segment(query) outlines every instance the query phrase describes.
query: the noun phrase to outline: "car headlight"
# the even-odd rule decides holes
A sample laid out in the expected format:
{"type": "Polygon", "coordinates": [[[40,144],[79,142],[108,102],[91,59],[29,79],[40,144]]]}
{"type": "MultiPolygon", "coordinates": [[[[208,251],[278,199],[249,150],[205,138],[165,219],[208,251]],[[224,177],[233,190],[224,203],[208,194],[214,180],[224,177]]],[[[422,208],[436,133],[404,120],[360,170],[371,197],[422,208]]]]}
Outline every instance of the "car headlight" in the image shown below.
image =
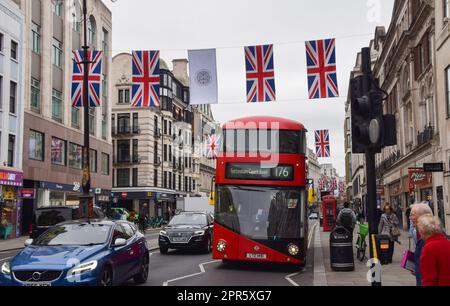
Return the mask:
{"type": "Polygon", "coordinates": [[[217,244],[216,249],[218,250],[216,251],[223,252],[224,252],[226,248],[226,242],[222,240],[220,240],[217,244]]]}
{"type": "Polygon", "coordinates": [[[73,268],[68,272],[68,276],[76,275],[77,274],[81,274],[95,270],[97,268],[98,262],[96,261],[89,261],[91,262],[84,263],[77,266],[73,268]]]}
{"type": "Polygon", "coordinates": [[[294,256],[298,255],[299,251],[300,251],[298,246],[294,244],[290,244],[289,246],[288,244],[288,251],[290,255],[294,256]]]}
{"type": "Polygon", "coordinates": [[[192,236],[202,236],[206,233],[205,232],[204,230],[200,230],[193,233],[195,234],[192,236]]]}
{"type": "Polygon", "coordinates": [[[1,270],[2,274],[9,275],[11,274],[10,263],[8,262],[6,262],[2,264],[1,270]]]}
{"type": "Polygon", "coordinates": [[[162,236],[167,236],[167,232],[163,230],[162,230],[158,233],[162,236]]]}

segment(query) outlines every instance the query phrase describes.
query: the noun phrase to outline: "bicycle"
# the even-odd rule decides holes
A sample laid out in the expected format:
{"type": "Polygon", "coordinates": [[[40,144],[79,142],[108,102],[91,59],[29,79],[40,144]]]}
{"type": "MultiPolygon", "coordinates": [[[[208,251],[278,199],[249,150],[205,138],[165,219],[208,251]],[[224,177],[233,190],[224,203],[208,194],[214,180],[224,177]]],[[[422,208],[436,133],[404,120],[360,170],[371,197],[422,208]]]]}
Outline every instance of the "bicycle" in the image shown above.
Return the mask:
{"type": "Polygon", "coordinates": [[[369,233],[369,229],[368,224],[357,222],[358,228],[359,226],[358,238],[356,243],[357,255],[357,259],[361,261],[362,263],[366,257],[366,247],[367,249],[366,238],[369,233]]]}

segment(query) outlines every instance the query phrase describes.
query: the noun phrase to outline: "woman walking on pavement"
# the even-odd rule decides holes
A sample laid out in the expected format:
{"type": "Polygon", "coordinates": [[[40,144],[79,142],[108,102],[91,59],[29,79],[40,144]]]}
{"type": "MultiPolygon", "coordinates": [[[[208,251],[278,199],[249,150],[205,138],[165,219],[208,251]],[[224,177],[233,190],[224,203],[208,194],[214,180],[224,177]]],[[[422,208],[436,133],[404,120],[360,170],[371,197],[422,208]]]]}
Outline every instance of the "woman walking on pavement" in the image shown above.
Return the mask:
{"type": "Polygon", "coordinates": [[[425,243],[420,260],[420,269],[422,277],[422,286],[450,286],[450,242],[443,233],[441,225],[440,219],[431,215],[424,215],[418,219],[418,228],[421,236],[425,243]]]}
{"type": "Polygon", "coordinates": [[[389,257],[388,263],[392,263],[392,259],[394,251],[394,242],[401,244],[398,240],[400,236],[400,231],[398,227],[399,221],[397,217],[393,212],[392,206],[388,203],[386,203],[383,209],[384,212],[381,217],[379,225],[379,234],[389,236],[390,240],[388,257],[389,257]]]}

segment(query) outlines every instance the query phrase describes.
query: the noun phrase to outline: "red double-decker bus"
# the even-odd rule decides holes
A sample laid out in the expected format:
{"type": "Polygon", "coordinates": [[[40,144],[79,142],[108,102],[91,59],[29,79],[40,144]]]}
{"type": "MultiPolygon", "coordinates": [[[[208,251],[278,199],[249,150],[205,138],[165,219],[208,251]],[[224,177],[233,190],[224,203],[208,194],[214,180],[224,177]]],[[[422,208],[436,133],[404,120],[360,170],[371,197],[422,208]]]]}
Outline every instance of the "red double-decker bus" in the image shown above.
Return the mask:
{"type": "Polygon", "coordinates": [[[223,149],[217,160],[216,178],[215,217],[213,245],[213,259],[260,261],[290,263],[304,266],[307,252],[308,236],[306,173],[305,153],[307,149],[306,140],[306,129],[302,124],[291,120],[273,117],[249,117],[228,122],[223,127],[223,149]]]}

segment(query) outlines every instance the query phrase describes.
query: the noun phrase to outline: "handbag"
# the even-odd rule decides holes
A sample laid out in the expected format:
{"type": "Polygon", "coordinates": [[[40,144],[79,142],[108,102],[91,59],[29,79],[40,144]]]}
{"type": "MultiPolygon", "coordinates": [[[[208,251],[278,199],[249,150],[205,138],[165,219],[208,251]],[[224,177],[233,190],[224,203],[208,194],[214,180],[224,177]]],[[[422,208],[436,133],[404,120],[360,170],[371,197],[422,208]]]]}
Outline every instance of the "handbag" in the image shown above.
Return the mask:
{"type": "Polygon", "coordinates": [[[402,268],[412,272],[415,273],[415,253],[411,251],[410,252],[411,246],[411,238],[409,238],[409,247],[408,249],[404,251],[403,256],[401,263],[401,266],[402,268]]]}

